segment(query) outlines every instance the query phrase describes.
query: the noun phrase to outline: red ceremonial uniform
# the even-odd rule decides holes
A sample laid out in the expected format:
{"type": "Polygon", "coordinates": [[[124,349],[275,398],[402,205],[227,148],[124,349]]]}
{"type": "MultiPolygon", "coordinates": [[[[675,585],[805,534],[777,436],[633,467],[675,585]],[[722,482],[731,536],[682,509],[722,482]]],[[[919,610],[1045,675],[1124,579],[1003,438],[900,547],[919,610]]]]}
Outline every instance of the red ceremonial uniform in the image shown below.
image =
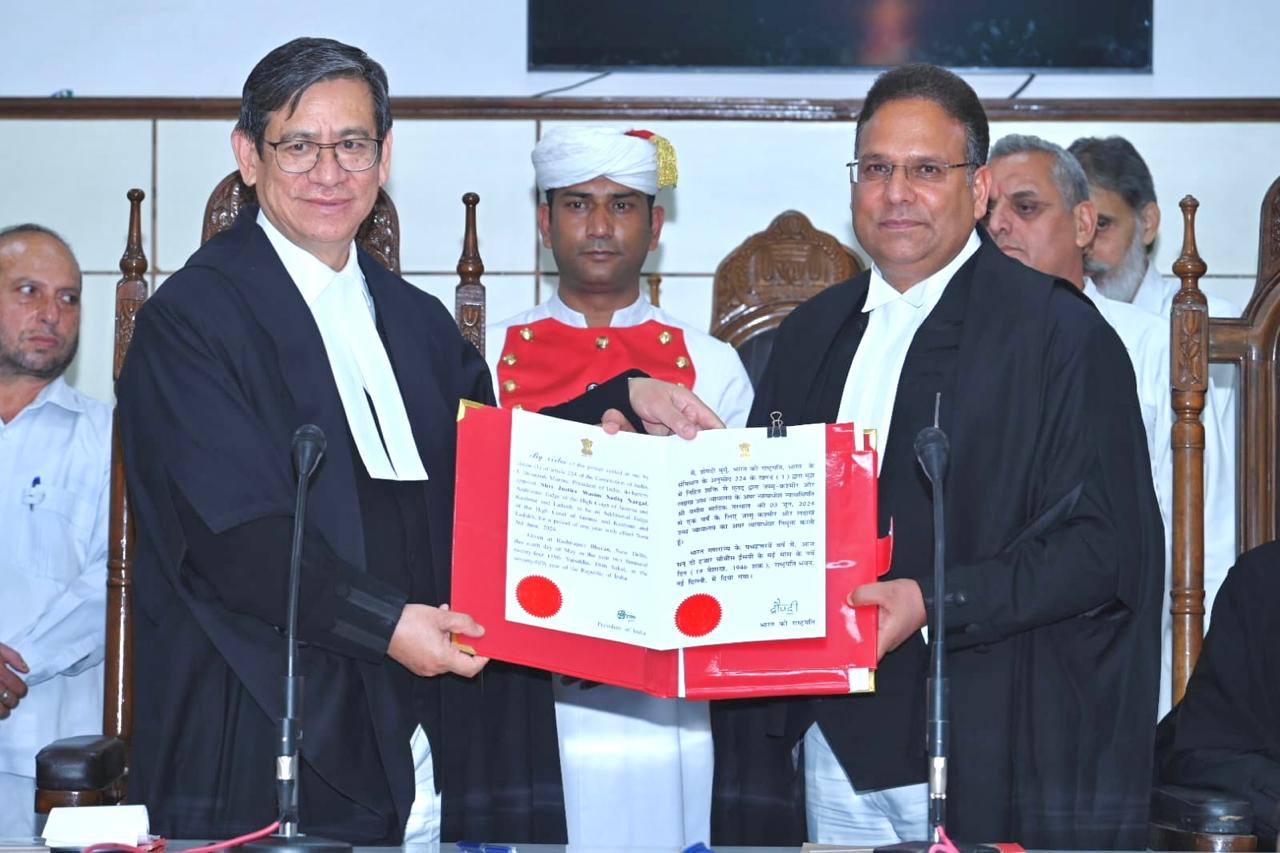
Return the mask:
{"type": "Polygon", "coordinates": [[[694,387],[695,369],[681,328],[651,320],[635,326],[586,328],[570,326],[553,318],[545,318],[529,324],[517,324],[508,328],[497,372],[499,399],[502,407],[535,410],[560,403],[629,369],[638,369],[655,378],[687,387],[694,387]]]}

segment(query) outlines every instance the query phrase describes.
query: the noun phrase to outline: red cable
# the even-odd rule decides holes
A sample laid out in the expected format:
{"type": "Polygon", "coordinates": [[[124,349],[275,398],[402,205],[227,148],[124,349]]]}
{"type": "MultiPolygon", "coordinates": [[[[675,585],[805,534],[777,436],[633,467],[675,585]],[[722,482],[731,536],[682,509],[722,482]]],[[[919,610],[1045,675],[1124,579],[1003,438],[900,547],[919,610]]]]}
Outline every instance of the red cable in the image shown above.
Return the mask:
{"type": "MultiPolygon", "coordinates": [[[[279,826],[279,820],[261,829],[226,841],[198,847],[189,848],[182,853],[212,853],[260,839],[274,832],[279,826]]],[[[131,853],[163,853],[167,840],[161,837],[144,846],[138,846],[115,843],[96,843],[83,848],[82,853],[95,853],[106,850],[122,850],[131,853]]]]}
{"type": "Polygon", "coordinates": [[[943,826],[938,826],[937,831],[941,841],[937,842],[930,846],[928,853],[958,853],[958,849],[949,838],[943,826]]]}

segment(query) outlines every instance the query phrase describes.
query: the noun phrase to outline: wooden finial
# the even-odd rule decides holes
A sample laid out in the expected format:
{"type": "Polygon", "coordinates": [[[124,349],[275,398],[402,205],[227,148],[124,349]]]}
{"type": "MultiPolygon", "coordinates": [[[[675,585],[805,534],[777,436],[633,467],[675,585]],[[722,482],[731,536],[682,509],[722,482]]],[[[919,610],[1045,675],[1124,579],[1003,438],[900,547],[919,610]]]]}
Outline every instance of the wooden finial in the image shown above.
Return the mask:
{"type": "Polygon", "coordinates": [[[1184,233],[1181,253],[1173,267],[1173,271],[1183,282],[1183,288],[1188,287],[1188,280],[1194,280],[1192,286],[1198,285],[1198,281],[1207,271],[1207,265],[1198,254],[1195,235],[1195,216],[1200,202],[1192,196],[1187,194],[1179,203],[1183,216],[1184,233]]]}
{"type": "Polygon", "coordinates": [[[474,345],[480,353],[484,354],[485,290],[481,280],[485,267],[479,253],[476,211],[480,199],[477,193],[469,192],[461,196],[465,209],[465,221],[462,252],[456,268],[460,279],[456,289],[456,317],[462,335],[474,345]]]}
{"type": "Polygon", "coordinates": [[[1173,638],[1172,703],[1179,703],[1199,654],[1203,636],[1204,596],[1203,576],[1204,560],[1204,463],[1205,431],[1200,417],[1205,405],[1208,375],[1209,327],[1207,300],[1197,285],[1208,268],[1197,252],[1194,221],[1199,201],[1188,195],[1180,201],[1184,225],[1182,252],[1172,268],[1182,285],[1173,298],[1170,322],[1171,344],[1171,401],[1175,417],[1170,437],[1173,455],[1173,497],[1172,580],[1169,603],[1173,638]]]}
{"type": "Polygon", "coordinates": [[[659,307],[660,303],[660,286],[663,278],[657,274],[650,274],[647,279],[649,290],[650,302],[655,307],[659,307]]]}
{"type": "Polygon", "coordinates": [[[132,339],[136,312],[147,297],[149,288],[145,278],[148,262],[142,248],[142,203],[146,196],[143,190],[135,188],[128,191],[127,196],[130,203],[130,211],[125,250],[119,264],[122,276],[117,285],[116,294],[116,325],[113,379],[118,379],[125,355],[132,339]]]}

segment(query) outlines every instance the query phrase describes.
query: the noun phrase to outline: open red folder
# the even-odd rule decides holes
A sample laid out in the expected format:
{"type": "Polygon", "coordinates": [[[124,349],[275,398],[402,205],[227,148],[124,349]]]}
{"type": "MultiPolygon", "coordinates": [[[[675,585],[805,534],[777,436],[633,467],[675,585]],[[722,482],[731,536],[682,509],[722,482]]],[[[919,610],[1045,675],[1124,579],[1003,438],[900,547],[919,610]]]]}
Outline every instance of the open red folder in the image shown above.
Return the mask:
{"type": "Polygon", "coordinates": [[[667,697],[715,699],[797,694],[831,694],[873,691],[877,631],[874,607],[849,608],[844,599],[852,588],[872,581],[887,570],[891,553],[891,538],[877,539],[876,453],[851,424],[829,425],[826,431],[827,502],[826,637],[742,643],[663,651],[508,621],[504,616],[511,425],[511,410],[465,405],[459,413],[451,607],[473,616],[487,631],[482,639],[458,638],[480,655],[667,697]]]}

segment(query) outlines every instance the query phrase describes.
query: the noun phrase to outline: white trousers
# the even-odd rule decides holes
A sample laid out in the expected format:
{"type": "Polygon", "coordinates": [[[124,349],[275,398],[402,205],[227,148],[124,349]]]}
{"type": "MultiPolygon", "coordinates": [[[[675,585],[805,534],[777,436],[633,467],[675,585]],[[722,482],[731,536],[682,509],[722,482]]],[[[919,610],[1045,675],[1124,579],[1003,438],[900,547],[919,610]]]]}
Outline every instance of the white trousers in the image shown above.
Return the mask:
{"type": "Polygon", "coordinates": [[[807,731],[804,740],[806,811],[808,840],[815,843],[875,846],[907,841],[924,841],[928,834],[928,786],[924,783],[874,791],[856,791],[816,722],[807,731]]]}
{"type": "Polygon", "coordinates": [[[413,733],[410,743],[415,773],[415,797],[405,829],[404,844],[440,842],[441,828],[441,796],[436,790],[430,743],[423,729],[418,725],[413,733]]]}
{"type": "Polygon", "coordinates": [[[35,834],[35,815],[34,804],[35,782],[33,777],[4,772],[0,772],[0,838],[25,838],[35,834]]]}
{"type": "Polygon", "coordinates": [[[713,758],[708,703],[675,699],[659,699],[640,692],[604,685],[584,689],[577,682],[565,686],[559,676],[553,676],[569,845],[601,847],[663,847],[676,850],[700,841],[709,843],[713,758]]]}

